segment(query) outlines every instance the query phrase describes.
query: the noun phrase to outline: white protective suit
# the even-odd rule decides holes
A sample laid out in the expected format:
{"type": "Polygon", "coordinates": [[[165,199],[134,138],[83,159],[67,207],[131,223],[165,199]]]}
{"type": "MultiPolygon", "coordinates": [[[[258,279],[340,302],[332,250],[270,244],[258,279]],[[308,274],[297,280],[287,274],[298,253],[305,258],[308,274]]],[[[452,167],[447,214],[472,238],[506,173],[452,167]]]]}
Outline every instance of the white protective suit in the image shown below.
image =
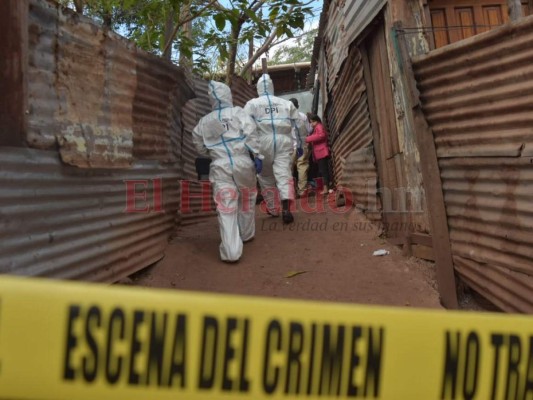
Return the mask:
{"type": "Polygon", "coordinates": [[[277,186],[281,200],[294,200],[294,194],[292,175],[292,157],[294,149],[294,143],[292,131],[299,116],[296,108],[290,101],[274,96],[274,89],[272,81],[268,74],[264,74],[257,82],[257,90],[259,97],[248,101],[244,109],[255,121],[258,127],[259,143],[259,152],[264,156],[262,172],[258,176],[258,178],[267,207],[270,213],[276,215],[279,211],[279,203],[276,204],[275,190],[277,186]]]}
{"type": "Polygon", "coordinates": [[[293,134],[295,142],[295,152],[297,148],[304,150],[307,145],[306,140],[307,135],[312,131],[312,127],[308,121],[307,117],[304,113],[297,111],[298,117],[295,122],[295,125],[293,129],[293,134]]]}
{"type": "Polygon", "coordinates": [[[303,153],[299,158],[296,152],[295,157],[295,161],[298,177],[298,193],[300,196],[304,194],[307,186],[307,182],[309,165],[310,145],[305,141],[307,136],[312,132],[312,127],[306,115],[302,112],[298,112],[299,117],[294,128],[294,135],[296,139],[297,147],[298,148],[302,149],[303,153]]]}
{"type": "Polygon", "coordinates": [[[255,205],[257,194],[257,183],[254,163],[250,157],[249,151],[257,155],[257,136],[256,125],[249,115],[240,107],[233,107],[231,91],[229,87],[222,83],[210,81],[208,92],[213,107],[213,111],[201,119],[193,131],[193,142],[198,152],[211,158],[209,178],[213,186],[215,203],[216,203],[221,237],[220,256],[223,261],[236,261],[240,259],[243,249],[243,241],[251,240],[255,233],[255,205]]]}

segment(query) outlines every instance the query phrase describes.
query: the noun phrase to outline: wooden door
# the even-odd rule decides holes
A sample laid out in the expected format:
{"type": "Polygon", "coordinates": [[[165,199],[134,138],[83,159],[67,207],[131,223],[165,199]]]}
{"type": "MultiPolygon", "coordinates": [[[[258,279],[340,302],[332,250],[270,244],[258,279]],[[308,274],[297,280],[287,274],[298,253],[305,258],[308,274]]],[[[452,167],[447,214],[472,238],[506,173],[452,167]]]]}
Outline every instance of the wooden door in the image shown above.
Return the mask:
{"type": "MultiPolygon", "coordinates": [[[[438,48],[443,46],[487,31],[508,22],[507,0],[429,0],[428,4],[430,9],[431,21],[434,32],[435,47],[438,48]]],[[[522,0],[522,6],[524,15],[531,15],[532,10],[529,4],[529,0],[522,0]]]]}

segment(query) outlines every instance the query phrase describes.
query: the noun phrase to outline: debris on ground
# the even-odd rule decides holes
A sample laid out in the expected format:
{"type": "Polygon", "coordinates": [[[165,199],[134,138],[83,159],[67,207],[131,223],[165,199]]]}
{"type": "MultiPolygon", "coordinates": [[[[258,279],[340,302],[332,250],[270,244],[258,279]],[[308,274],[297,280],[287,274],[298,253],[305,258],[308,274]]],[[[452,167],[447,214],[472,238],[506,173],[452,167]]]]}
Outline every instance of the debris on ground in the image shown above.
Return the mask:
{"type": "Polygon", "coordinates": [[[292,271],[285,275],[285,278],[291,278],[305,273],[308,271],[292,271]]]}

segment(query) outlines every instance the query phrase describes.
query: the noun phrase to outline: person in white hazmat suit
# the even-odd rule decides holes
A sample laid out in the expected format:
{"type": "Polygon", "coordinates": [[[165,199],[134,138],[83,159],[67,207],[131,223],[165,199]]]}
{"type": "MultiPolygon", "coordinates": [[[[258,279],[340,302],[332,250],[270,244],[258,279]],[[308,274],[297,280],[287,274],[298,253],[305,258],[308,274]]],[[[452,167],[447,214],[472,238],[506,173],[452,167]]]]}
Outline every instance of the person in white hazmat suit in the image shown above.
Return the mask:
{"type": "Polygon", "coordinates": [[[233,107],[231,89],[223,83],[211,81],[209,85],[208,93],[213,107],[213,111],[201,119],[193,131],[193,142],[198,152],[202,155],[209,156],[212,160],[210,166],[209,179],[213,185],[214,197],[216,204],[221,238],[220,251],[220,256],[223,261],[234,262],[239,260],[243,251],[243,243],[253,239],[255,232],[255,205],[257,194],[256,170],[261,170],[261,157],[256,149],[258,145],[256,125],[250,116],[240,107],[233,107]],[[252,160],[251,155],[254,155],[255,165],[252,160]]]}
{"type": "MultiPolygon", "coordinates": [[[[298,182],[297,187],[299,196],[303,196],[306,192],[308,171],[309,167],[309,153],[310,147],[308,143],[306,143],[306,137],[311,133],[313,129],[308,119],[306,114],[299,111],[298,112],[299,117],[293,131],[293,135],[295,138],[295,147],[303,149],[303,151],[299,152],[295,149],[295,161],[298,177],[298,182]]],[[[299,101],[295,98],[290,98],[289,101],[293,103],[296,108],[299,109],[299,101]]]]}
{"type": "MultiPolygon", "coordinates": [[[[290,209],[290,203],[294,198],[294,192],[292,178],[292,158],[294,150],[294,142],[292,131],[299,117],[297,109],[290,101],[274,96],[274,89],[272,81],[268,74],[262,74],[257,83],[257,90],[259,97],[248,101],[244,108],[246,112],[252,116],[258,127],[259,145],[259,153],[264,156],[262,172],[257,175],[268,212],[274,216],[279,214],[279,205],[277,201],[275,188],[278,189],[282,205],[282,217],[284,223],[291,223],[294,219],[290,209]]],[[[303,148],[297,147],[298,154],[303,153],[303,148]]]]}

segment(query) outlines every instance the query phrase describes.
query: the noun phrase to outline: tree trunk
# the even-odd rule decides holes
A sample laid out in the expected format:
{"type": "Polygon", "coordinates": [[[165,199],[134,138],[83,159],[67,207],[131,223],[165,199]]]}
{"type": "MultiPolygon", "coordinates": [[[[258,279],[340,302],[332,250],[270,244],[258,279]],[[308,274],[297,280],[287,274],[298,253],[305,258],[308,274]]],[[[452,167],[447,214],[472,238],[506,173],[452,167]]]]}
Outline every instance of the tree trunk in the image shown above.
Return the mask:
{"type": "Polygon", "coordinates": [[[235,68],[238,46],[238,41],[240,30],[242,26],[242,22],[238,20],[237,24],[232,26],[230,42],[230,47],[227,67],[226,78],[226,82],[228,86],[231,86],[233,76],[235,72],[235,68]]]}
{"type": "MultiPolygon", "coordinates": [[[[166,20],[165,25],[164,38],[163,45],[174,39],[171,36],[173,32],[174,23],[175,15],[175,11],[171,10],[166,20]]],[[[164,58],[170,61],[171,60],[172,50],[172,45],[170,45],[163,54],[163,58],[164,58]]]]}
{"type": "Polygon", "coordinates": [[[248,62],[245,64],[240,72],[241,77],[245,77],[244,76],[249,69],[251,70],[255,61],[268,50],[269,50],[270,46],[274,40],[275,38],[275,31],[273,31],[262,46],[257,50],[253,56],[249,58],[248,62]]]}
{"type": "MultiPolygon", "coordinates": [[[[192,67],[193,63],[191,56],[185,54],[183,50],[185,46],[181,45],[180,52],[179,65],[189,71],[192,71],[192,67]]],[[[189,39],[189,44],[192,39],[192,19],[181,26],[182,32],[182,37],[189,39]]],[[[182,13],[181,11],[180,21],[184,21],[191,18],[190,8],[191,2],[187,2],[185,5],[184,3],[182,13]]]]}
{"type": "MultiPolygon", "coordinates": [[[[253,39],[250,39],[249,41],[249,45],[248,62],[251,60],[254,54],[254,44],[253,39]]],[[[247,73],[247,80],[249,84],[251,84],[253,80],[253,72],[251,68],[249,71],[249,73],[247,73]]]]}
{"type": "Polygon", "coordinates": [[[76,12],[80,14],[83,14],[84,2],[84,0],[74,0],[74,4],[76,12]]]}
{"type": "Polygon", "coordinates": [[[104,27],[110,29],[112,28],[112,16],[111,12],[105,12],[102,17],[104,27]]]}

